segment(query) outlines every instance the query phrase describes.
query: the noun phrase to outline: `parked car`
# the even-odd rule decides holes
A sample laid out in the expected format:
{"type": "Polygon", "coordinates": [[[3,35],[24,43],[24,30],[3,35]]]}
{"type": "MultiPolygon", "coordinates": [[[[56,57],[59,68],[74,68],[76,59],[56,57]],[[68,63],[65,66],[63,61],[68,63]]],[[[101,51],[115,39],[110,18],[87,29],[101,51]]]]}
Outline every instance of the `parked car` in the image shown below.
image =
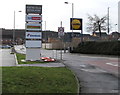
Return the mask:
{"type": "Polygon", "coordinates": [[[11,46],[9,45],[0,45],[0,48],[4,49],[5,48],[11,48],[11,46]]]}

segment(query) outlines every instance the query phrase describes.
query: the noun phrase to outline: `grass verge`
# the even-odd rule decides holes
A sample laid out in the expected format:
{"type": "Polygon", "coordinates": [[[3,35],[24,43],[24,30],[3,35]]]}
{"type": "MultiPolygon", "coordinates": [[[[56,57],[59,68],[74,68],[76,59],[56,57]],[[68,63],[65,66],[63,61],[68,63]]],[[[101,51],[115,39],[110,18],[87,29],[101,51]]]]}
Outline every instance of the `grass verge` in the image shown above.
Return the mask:
{"type": "Polygon", "coordinates": [[[16,53],[17,61],[18,59],[18,64],[35,64],[42,63],[46,63],[48,62],[36,61],[28,61],[24,62],[20,60],[25,60],[25,54],[22,54],[16,53]]]}
{"type": "Polygon", "coordinates": [[[2,90],[3,94],[6,93],[77,93],[77,84],[76,80],[74,76],[71,72],[71,71],[65,68],[58,68],[36,67],[2,67],[2,73],[3,71],[2,80],[2,90]]]}

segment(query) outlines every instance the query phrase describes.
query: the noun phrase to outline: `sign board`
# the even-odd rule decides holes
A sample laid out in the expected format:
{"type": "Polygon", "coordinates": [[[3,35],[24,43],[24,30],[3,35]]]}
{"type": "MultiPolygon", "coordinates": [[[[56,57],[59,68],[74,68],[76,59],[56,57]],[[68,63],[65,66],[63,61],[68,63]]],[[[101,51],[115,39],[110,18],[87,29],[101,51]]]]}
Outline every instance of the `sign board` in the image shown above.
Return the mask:
{"type": "Polygon", "coordinates": [[[26,18],[25,16],[26,20],[25,18],[26,24],[26,35],[25,33],[26,39],[26,60],[40,60],[40,49],[42,46],[42,32],[39,31],[42,31],[42,14],[41,16],[42,12],[42,5],[26,5],[26,18]]]}
{"type": "Polygon", "coordinates": [[[42,33],[40,32],[26,32],[26,39],[42,39],[42,33]]]}
{"type": "Polygon", "coordinates": [[[42,5],[26,5],[26,14],[42,14],[42,5]]]}
{"type": "Polygon", "coordinates": [[[42,16],[40,15],[26,15],[26,22],[42,22],[42,16]]]}
{"type": "Polygon", "coordinates": [[[42,24],[31,23],[27,23],[26,26],[26,30],[33,30],[38,31],[42,30],[42,24]]]}
{"type": "Polygon", "coordinates": [[[58,34],[59,38],[60,36],[64,36],[64,27],[58,27],[58,34]]]}
{"type": "Polygon", "coordinates": [[[41,52],[39,48],[27,48],[26,51],[27,56],[26,54],[26,60],[34,61],[39,60],[40,60],[40,56],[41,52]]]}
{"type": "Polygon", "coordinates": [[[82,30],[82,19],[78,18],[70,18],[70,30],[82,30]]]}
{"type": "Polygon", "coordinates": [[[26,47],[29,48],[41,48],[42,47],[42,43],[41,40],[26,40],[26,47]]]}

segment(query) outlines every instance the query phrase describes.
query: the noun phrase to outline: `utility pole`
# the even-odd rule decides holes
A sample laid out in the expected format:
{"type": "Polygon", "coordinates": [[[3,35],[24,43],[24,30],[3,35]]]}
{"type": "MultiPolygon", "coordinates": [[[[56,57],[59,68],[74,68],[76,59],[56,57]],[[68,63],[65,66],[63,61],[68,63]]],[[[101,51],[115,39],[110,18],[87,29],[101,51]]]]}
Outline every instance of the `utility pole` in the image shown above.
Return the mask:
{"type": "Polygon", "coordinates": [[[109,33],[109,6],[108,8],[108,35],[109,33]]]}
{"type": "MultiPolygon", "coordinates": [[[[62,35],[61,37],[61,61],[62,59],[62,35]]],[[[61,22],[61,28],[62,26],[62,20],[61,22]]]]}

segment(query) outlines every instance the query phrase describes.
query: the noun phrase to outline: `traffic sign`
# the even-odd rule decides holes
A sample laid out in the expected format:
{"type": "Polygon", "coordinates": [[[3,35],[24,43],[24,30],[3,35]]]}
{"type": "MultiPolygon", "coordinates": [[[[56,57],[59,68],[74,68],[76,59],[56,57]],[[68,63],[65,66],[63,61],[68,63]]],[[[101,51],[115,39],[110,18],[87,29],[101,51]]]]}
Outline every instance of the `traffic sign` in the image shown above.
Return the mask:
{"type": "Polygon", "coordinates": [[[64,36],[64,27],[58,27],[58,34],[59,38],[60,36],[64,36]]]}

